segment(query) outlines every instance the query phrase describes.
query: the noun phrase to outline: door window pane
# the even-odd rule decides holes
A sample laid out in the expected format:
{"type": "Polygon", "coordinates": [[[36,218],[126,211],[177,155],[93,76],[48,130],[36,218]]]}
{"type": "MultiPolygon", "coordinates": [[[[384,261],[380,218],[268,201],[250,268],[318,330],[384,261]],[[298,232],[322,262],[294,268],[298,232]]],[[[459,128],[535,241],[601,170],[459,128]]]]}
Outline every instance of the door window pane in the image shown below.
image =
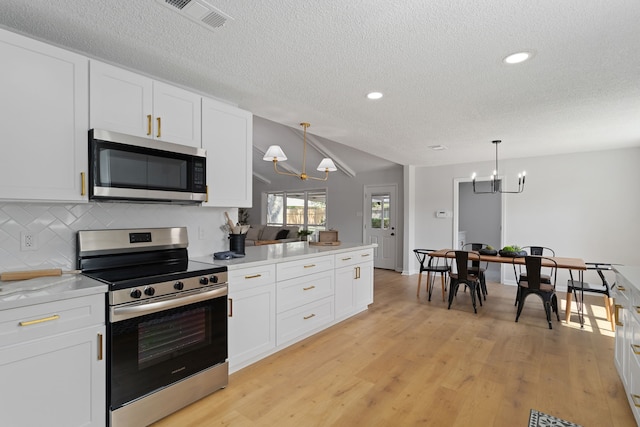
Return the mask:
{"type": "Polygon", "coordinates": [[[373,194],[371,198],[371,228],[376,229],[388,229],[390,221],[390,196],[387,194],[373,194]]]}

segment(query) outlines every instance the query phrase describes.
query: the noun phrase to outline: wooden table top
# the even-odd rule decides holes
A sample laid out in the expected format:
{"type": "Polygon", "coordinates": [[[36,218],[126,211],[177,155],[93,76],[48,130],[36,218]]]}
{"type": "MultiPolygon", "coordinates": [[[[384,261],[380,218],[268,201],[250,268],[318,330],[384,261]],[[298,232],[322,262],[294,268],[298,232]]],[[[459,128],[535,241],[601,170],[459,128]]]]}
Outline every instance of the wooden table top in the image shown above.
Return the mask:
{"type": "MultiPolygon", "coordinates": [[[[580,258],[556,257],[545,257],[552,259],[557,263],[557,267],[560,268],[574,270],[586,270],[587,268],[585,262],[580,258]]],[[[497,255],[484,255],[480,254],[480,260],[483,262],[506,263],[510,264],[514,263],[514,258],[510,257],[504,257],[497,255]]],[[[428,254],[432,257],[445,257],[446,252],[454,251],[453,249],[441,249],[428,254]]],[[[515,257],[515,264],[525,264],[524,257],[515,257]]],[[[450,258],[454,258],[455,254],[451,252],[448,257],[450,258]]],[[[543,262],[543,266],[553,266],[546,264],[543,262]]],[[[473,252],[477,253],[479,252],[475,251],[473,252]]]]}

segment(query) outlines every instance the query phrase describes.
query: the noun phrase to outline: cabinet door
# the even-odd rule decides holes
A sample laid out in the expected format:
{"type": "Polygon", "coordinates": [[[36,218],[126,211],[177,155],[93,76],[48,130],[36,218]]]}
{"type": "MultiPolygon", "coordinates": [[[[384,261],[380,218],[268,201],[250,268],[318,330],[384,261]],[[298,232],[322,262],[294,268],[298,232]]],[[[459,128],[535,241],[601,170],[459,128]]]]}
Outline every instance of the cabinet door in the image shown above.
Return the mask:
{"type": "Polygon", "coordinates": [[[152,80],[147,77],[97,61],[91,61],[90,66],[90,128],[102,129],[137,136],[151,138],[153,130],[152,80]]]}
{"type": "Polygon", "coordinates": [[[0,29],[0,57],[2,61],[0,68],[1,117],[0,136],[3,146],[0,162],[0,199],[73,201],[86,200],[86,196],[82,194],[81,174],[87,170],[88,79],[88,58],[0,29]]]}
{"type": "Polygon", "coordinates": [[[234,371],[243,367],[254,358],[275,348],[276,342],[276,334],[275,323],[276,315],[275,284],[271,284],[253,287],[242,291],[232,291],[233,286],[230,282],[229,291],[229,306],[228,337],[230,370],[234,371]]]}
{"type": "Polygon", "coordinates": [[[153,86],[154,138],[168,142],[201,148],[201,96],[177,87],[154,81],[153,86]]]}
{"type": "Polygon", "coordinates": [[[355,281],[354,279],[356,308],[366,308],[369,304],[373,303],[373,263],[371,262],[365,263],[360,264],[359,263],[355,281]]]}
{"type": "Polygon", "coordinates": [[[106,422],[106,379],[105,362],[100,353],[103,343],[105,331],[104,325],[75,331],[0,349],[0,376],[4,385],[0,388],[0,412],[3,426],[48,426],[53,427],[104,426],[106,422]]]}
{"type": "Polygon", "coordinates": [[[202,98],[202,148],[207,149],[207,172],[208,200],[203,206],[234,207],[252,207],[252,114],[248,112],[208,98],[202,98]]]}
{"type": "Polygon", "coordinates": [[[335,308],[336,320],[352,314],[355,312],[355,293],[354,284],[356,272],[356,268],[351,266],[336,269],[335,274],[335,308]]]}

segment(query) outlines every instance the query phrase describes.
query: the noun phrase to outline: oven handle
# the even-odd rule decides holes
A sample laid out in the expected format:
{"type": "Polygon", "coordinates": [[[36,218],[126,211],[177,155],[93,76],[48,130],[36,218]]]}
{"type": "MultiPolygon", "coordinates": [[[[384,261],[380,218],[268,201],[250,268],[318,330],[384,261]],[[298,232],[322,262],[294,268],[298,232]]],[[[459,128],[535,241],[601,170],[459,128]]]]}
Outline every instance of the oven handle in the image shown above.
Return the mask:
{"type": "Polygon", "coordinates": [[[116,307],[111,307],[110,318],[111,323],[129,319],[170,309],[184,306],[228,295],[228,289],[226,284],[212,290],[202,291],[188,295],[181,294],[178,296],[173,296],[152,302],[139,303],[132,305],[116,307]]]}

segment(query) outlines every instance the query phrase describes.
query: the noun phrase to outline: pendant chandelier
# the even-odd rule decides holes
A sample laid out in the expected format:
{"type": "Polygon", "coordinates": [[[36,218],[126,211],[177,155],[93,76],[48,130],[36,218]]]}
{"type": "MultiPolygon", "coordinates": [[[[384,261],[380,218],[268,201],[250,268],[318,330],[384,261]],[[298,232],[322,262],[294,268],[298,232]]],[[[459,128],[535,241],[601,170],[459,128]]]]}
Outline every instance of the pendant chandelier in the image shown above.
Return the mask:
{"type": "Polygon", "coordinates": [[[513,194],[522,193],[524,189],[525,182],[526,172],[524,171],[518,174],[518,187],[517,191],[509,191],[503,190],[498,178],[498,146],[501,142],[501,140],[495,140],[491,142],[495,145],[496,154],[495,169],[491,177],[489,189],[485,191],[479,191],[476,187],[476,173],[474,172],[472,176],[473,190],[474,194],[493,194],[498,193],[513,194]]]}
{"type": "Polygon", "coordinates": [[[325,172],[325,177],[317,177],[306,175],[306,150],[307,146],[306,137],[306,133],[307,129],[311,124],[304,122],[299,124],[304,128],[303,141],[303,148],[302,171],[300,174],[278,170],[278,161],[286,161],[287,157],[279,145],[273,145],[269,147],[262,160],[273,162],[275,172],[282,175],[294,176],[302,180],[313,179],[313,180],[326,181],[329,175],[329,172],[336,171],[337,169],[333,161],[329,158],[323,158],[316,170],[325,172]]]}

